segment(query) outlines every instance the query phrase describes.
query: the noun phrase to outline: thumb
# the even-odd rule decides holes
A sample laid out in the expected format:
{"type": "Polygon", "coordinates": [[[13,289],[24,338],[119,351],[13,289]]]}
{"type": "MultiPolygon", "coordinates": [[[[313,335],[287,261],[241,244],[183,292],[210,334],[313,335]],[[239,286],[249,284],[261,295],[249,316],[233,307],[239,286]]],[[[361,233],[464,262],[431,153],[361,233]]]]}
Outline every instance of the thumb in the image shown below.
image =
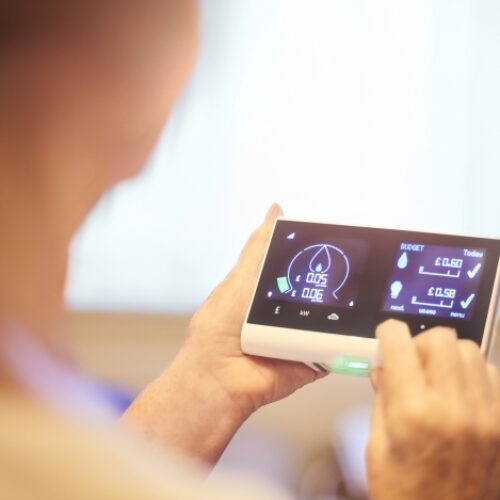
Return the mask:
{"type": "Polygon", "coordinates": [[[279,205],[275,203],[269,208],[264,221],[258,229],[253,232],[242,251],[237,266],[238,271],[243,274],[245,279],[255,280],[261,267],[265,252],[269,243],[276,219],[284,214],[279,205]]]}

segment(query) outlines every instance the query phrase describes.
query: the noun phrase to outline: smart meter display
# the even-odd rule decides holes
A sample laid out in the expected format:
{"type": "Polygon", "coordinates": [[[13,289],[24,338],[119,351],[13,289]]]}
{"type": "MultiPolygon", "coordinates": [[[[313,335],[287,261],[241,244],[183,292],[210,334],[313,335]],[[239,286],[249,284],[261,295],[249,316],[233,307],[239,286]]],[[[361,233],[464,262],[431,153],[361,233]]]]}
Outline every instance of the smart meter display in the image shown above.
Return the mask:
{"type": "Polygon", "coordinates": [[[471,319],[474,310],[487,250],[483,248],[453,247],[439,246],[410,242],[403,242],[399,247],[389,283],[384,306],[385,311],[400,313],[406,313],[435,316],[446,318],[471,319]]]}
{"type": "Polygon", "coordinates": [[[372,337],[377,324],[391,316],[407,322],[414,333],[437,325],[454,326],[462,337],[480,342],[492,301],[500,253],[500,242],[496,240],[405,231],[301,222],[283,219],[277,221],[247,321],[251,323],[357,336],[372,337]]]}

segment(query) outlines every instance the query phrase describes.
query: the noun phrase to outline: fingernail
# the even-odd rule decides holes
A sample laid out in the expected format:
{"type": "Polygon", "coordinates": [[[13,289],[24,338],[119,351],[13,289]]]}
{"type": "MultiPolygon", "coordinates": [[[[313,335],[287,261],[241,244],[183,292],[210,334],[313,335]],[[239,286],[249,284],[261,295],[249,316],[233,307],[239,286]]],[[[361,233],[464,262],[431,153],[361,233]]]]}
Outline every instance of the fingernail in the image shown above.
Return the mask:
{"type": "Polygon", "coordinates": [[[267,221],[273,220],[282,215],[283,215],[283,212],[279,204],[275,203],[273,203],[268,210],[266,214],[265,219],[267,221]]]}
{"type": "Polygon", "coordinates": [[[380,368],[374,368],[370,371],[369,376],[370,380],[374,390],[377,392],[379,388],[380,380],[380,368]]]}

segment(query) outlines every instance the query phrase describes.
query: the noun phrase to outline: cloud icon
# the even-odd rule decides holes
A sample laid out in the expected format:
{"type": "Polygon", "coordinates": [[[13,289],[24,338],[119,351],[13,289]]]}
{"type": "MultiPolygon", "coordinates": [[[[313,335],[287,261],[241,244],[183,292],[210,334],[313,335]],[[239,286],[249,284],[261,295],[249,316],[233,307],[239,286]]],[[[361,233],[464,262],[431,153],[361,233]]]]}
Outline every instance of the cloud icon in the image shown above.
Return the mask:
{"type": "Polygon", "coordinates": [[[340,318],[339,314],[333,313],[327,316],[328,321],[329,320],[339,320],[340,318]]]}

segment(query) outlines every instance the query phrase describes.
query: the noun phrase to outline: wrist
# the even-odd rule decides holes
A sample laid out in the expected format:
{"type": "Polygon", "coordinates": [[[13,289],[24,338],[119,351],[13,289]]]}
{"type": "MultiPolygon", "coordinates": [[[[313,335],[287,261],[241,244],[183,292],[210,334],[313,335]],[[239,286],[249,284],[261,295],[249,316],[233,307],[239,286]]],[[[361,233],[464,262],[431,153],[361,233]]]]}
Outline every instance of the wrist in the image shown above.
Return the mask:
{"type": "Polygon", "coordinates": [[[254,411],[254,407],[239,388],[239,381],[232,381],[228,372],[226,378],[224,367],[214,365],[212,357],[204,351],[193,346],[186,342],[170,369],[165,372],[160,378],[164,377],[168,380],[167,384],[174,384],[192,396],[192,401],[210,415],[220,419],[222,414],[231,422],[240,427],[244,422],[254,411]]]}
{"type": "Polygon", "coordinates": [[[216,462],[235,433],[250,414],[224,387],[197,356],[186,346],[179,354],[170,368],[144,390],[124,416],[123,421],[157,444],[205,463],[212,464],[216,462]]]}

